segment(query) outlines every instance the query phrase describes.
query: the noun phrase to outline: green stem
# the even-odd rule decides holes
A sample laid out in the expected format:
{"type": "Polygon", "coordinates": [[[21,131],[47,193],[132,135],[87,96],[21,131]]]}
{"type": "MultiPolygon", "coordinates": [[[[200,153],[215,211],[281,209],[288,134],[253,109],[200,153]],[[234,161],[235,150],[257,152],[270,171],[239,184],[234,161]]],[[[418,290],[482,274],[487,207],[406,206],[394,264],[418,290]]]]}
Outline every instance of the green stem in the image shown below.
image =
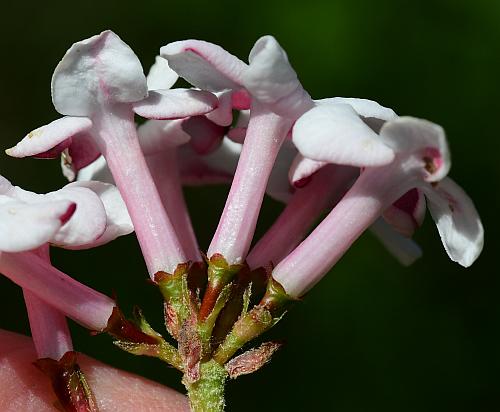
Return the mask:
{"type": "Polygon", "coordinates": [[[192,412],[222,412],[225,406],[224,393],[224,386],[228,375],[225,368],[213,360],[200,364],[200,379],[193,383],[186,382],[186,378],[182,379],[187,390],[192,412]]]}

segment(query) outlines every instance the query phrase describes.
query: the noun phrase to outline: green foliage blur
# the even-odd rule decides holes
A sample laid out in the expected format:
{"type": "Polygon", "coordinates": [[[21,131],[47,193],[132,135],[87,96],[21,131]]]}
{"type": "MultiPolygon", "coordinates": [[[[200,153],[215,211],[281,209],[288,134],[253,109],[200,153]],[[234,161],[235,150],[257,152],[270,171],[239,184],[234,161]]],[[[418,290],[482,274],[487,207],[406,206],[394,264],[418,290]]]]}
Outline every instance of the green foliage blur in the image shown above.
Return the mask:
{"type": "MultiPolygon", "coordinates": [[[[187,0],[182,2],[114,0],[72,2],[57,0],[32,3],[4,0],[0,27],[2,147],[10,147],[31,130],[58,117],[50,101],[50,77],[55,66],[71,44],[108,28],[118,33],[135,51],[147,70],[160,46],[175,40],[197,38],[215,42],[245,60],[254,41],[263,34],[273,34],[284,47],[305,88],[316,98],[342,96],[370,98],[399,112],[426,118],[445,126],[453,155],[452,177],[464,187],[476,203],[486,229],[486,247],[480,259],[467,271],[448,259],[429,215],[416,237],[424,249],[424,257],[410,268],[401,267],[369,234],[364,235],[329,274],[266,338],[284,338],[288,343],[263,370],[228,384],[228,411],[283,411],[330,410],[340,412],[381,411],[500,411],[500,283],[496,268],[499,249],[499,176],[500,135],[498,131],[500,102],[500,2],[491,0],[401,0],[261,1],[244,2],[187,0]]],[[[107,294],[115,292],[127,310],[137,303],[157,329],[163,331],[161,299],[155,288],[146,282],[147,273],[133,235],[92,251],[53,251],[53,262],[64,271],[107,294]]],[[[179,373],[152,359],[134,357],[118,351],[106,336],[89,337],[88,332],[73,324],[75,348],[103,361],[181,390],[179,373]]],[[[57,161],[17,160],[2,155],[0,173],[23,188],[41,192],[57,189],[65,183],[57,161]]],[[[201,246],[207,248],[224,203],[227,187],[188,189],[186,193],[201,246]]],[[[0,327],[28,334],[29,330],[20,288],[0,277],[0,327]]],[[[266,198],[257,233],[261,235],[277,215],[282,206],[266,198]]]]}

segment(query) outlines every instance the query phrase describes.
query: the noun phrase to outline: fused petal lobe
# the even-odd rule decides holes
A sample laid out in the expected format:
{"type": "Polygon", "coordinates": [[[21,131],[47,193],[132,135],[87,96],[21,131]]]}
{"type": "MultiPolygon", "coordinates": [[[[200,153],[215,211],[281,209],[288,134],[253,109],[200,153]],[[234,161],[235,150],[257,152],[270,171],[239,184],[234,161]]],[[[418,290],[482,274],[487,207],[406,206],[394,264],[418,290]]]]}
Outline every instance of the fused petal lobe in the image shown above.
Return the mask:
{"type": "Polygon", "coordinates": [[[85,132],[91,129],[92,123],[90,119],[85,117],[75,117],[67,116],[62,118],[58,119],[31,132],[27,135],[13,148],[7,149],[6,153],[11,156],[16,157],[21,157],[36,156],[45,153],[58,146],[62,149],[52,157],[55,157],[67,147],[69,146],[72,137],[80,133],[85,132]]]}
{"type": "Polygon", "coordinates": [[[433,186],[427,186],[423,189],[428,200],[428,208],[437,226],[442,241],[446,251],[451,259],[456,262],[465,267],[470,266],[477,258],[482,251],[484,240],[484,230],[477,211],[472,201],[462,188],[449,178],[445,178],[433,186]]]}
{"type": "Polygon", "coordinates": [[[292,133],[293,141],[303,156],[314,160],[353,166],[380,166],[390,163],[394,158],[394,152],[381,141],[376,133],[363,122],[355,111],[350,105],[337,104],[317,106],[306,113],[297,120],[292,133]]]}
{"type": "Polygon", "coordinates": [[[213,94],[208,92],[188,89],[173,89],[161,91],[150,91],[148,98],[134,104],[133,108],[136,114],[149,119],[156,119],[160,120],[167,119],[176,119],[209,113],[216,108],[218,104],[218,100],[213,94]]]}
{"type": "Polygon", "coordinates": [[[160,55],[168,60],[169,66],[174,70],[182,77],[195,86],[201,89],[216,92],[222,91],[228,89],[237,90],[241,88],[242,78],[242,74],[247,65],[239,59],[229,53],[219,46],[204,41],[196,40],[186,40],[171,43],[161,48],[160,55]]]}
{"type": "Polygon", "coordinates": [[[146,79],[139,60],[130,47],[111,31],[106,31],[87,39],[73,44],[55,69],[52,80],[52,97],[55,108],[61,114],[73,116],[91,116],[97,111],[101,109],[103,103],[107,102],[112,103],[116,102],[125,103],[137,102],[147,97],[148,93],[146,79]]]}

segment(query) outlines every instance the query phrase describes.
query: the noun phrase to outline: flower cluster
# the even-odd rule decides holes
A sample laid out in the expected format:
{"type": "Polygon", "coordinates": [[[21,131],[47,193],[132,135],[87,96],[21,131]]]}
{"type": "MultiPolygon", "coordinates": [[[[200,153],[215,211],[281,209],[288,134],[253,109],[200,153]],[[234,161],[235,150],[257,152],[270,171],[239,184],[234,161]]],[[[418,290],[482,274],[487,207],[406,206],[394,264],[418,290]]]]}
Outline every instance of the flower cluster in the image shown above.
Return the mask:
{"type": "Polygon", "coordinates": [[[247,64],[215,44],[196,40],[176,41],[163,47],[146,77],[135,53],[113,32],[107,31],[73,45],[56,68],[52,80],[53,105],[63,117],[32,131],[6,154],[15,157],[60,158],[64,175],[72,182],[56,192],[41,195],[23,190],[0,178],[0,271],[23,288],[39,361],[38,365],[56,380],[64,373],[77,381],[72,390],[56,392],[68,411],[81,404],[90,411],[98,408],[72,353],[71,341],[65,320],[66,315],[92,331],[111,333],[119,347],[134,354],[158,357],[181,371],[193,410],[222,411],[224,380],[254,371],[267,362],[279,345],[272,341],[233,357],[247,343],[274,325],[285,313],[289,305],[298,300],[326,274],[365,230],[370,229],[400,262],[410,265],[422,252],[410,237],[422,223],[427,207],[436,224],[448,257],[464,266],[470,266],[482,251],[483,229],[471,199],[449,178],[450,156],[443,128],[419,118],[401,116],[371,100],[336,97],[316,101],[305,91],[280,44],[271,36],[260,37],[250,52],[247,64]],[[177,347],[155,332],[139,312],[133,322],[126,319],[113,300],[79,283],[50,264],[49,245],[72,249],[96,247],[135,230],[149,275],[164,296],[166,326],[177,347]],[[199,248],[183,196],[182,185],[231,184],[217,229],[205,254],[199,248]],[[266,193],[286,206],[262,238],[252,244],[261,206],[266,193]],[[172,88],[179,76],[191,84],[191,89],[172,88]],[[149,120],[136,123],[136,115],[149,120]]]}

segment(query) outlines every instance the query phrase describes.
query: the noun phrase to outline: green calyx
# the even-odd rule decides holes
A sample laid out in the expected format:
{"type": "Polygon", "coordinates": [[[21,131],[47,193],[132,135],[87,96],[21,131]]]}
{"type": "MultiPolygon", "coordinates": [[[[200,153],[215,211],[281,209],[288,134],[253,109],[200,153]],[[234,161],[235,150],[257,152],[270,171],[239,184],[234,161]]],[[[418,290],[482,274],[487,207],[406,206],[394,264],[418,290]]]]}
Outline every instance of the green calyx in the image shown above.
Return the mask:
{"type": "Polygon", "coordinates": [[[287,308],[297,300],[287,295],[283,287],[270,276],[266,292],[260,303],[247,312],[245,308],[243,313],[234,325],[231,331],[226,337],[213,356],[214,359],[221,364],[225,364],[243,345],[259,336],[272,327],[279,321],[286,312],[287,308]]]}
{"type": "Polygon", "coordinates": [[[127,320],[117,307],[111,317],[106,331],[116,339],[115,345],[132,354],[155,357],[171,365],[183,373],[183,383],[187,389],[193,411],[224,411],[224,385],[228,377],[232,379],[254,372],[263,366],[282,345],[278,342],[269,342],[234,356],[245,345],[275,325],[282,317],[295,299],[287,295],[283,288],[266,269],[260,268],[250,271],[246,264],[231,265],[220,255],[215,255],[207,262],[189,262],[179,265],[173,274],[157,272],[154,279],[164,299],[165,326],[177,343],[175,348],[151,327],[139,310],[135,311],[134,320],[127,320]]]}
{"type": "Polygon", "coordinates": [[[265,294],[261,301],[260,305],[264,306],[267,309],[271,312],[273,316],[281,316],[291,305],[300,300],[290,296],[286,292],[282,285],[277,281],[270,276],[267,286],[265,294]]]}
{"type": "Polygon", "coordinates": [[[224,387],[228,374],[224,367],[213,360],[201,363],[200,368],[200,377],[196,382],[192,383],[188,382],[184,378],[183,382],[187,389],[192,412],[220,412],[224,410],[225,403],[224,398],[224,387]]]}

